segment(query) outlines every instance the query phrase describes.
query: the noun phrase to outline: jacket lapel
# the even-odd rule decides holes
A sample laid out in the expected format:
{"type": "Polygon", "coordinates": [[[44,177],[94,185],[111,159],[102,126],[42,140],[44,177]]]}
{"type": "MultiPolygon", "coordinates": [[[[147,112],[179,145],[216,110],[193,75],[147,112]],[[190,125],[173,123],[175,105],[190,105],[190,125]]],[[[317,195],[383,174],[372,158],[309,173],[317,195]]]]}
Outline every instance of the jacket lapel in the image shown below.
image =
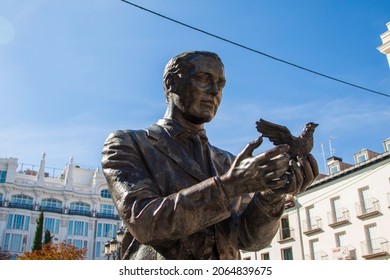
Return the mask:
{"type": "Polygon", "coordinates": [[[184,171],[188,174],[200,181],[207,179],[207,177],[200,169],[198,164],[190,157],[189,157],[188,153],[181,145],[177,145],[166,132],[163,128],[157,125],[153,125],[146,130],[148,137],[154,140],[155,142],[154,144],[158,150],[169,157],[184,171]]]}

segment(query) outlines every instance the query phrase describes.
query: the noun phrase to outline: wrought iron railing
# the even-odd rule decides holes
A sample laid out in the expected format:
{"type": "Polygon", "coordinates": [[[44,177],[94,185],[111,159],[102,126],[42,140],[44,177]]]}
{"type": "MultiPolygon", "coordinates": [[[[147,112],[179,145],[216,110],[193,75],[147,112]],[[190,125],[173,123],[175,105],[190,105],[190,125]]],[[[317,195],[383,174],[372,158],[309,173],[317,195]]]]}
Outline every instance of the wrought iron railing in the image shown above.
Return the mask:
{"type": "Polygon", "coordinates": [[[370,198],[361,203],[355,203],[356,210],[357,214],[357,216],[362,216],[367,215],[373,213],[380,212],[380,207],[379,200],[375,198],[370,198]]]}

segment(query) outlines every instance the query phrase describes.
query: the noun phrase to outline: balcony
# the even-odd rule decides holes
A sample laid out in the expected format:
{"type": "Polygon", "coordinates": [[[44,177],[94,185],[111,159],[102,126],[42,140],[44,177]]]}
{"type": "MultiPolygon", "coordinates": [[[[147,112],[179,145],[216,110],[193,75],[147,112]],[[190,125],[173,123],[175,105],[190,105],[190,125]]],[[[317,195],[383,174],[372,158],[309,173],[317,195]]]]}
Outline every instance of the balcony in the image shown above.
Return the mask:
{"type": "Polygon", "coordinates": [[[119,215],[116,214],[104,213],[97,213],[97,217],[99,218],[103,218],[110,219],[119,220],[120,218],[119,219],[119,215]]]}
{"type": "Polygon", "coordinates": [[[350,214],[348,209],[344,208],[340,208],[338,209],[337,209],[333,212],[328,212],[328,225],[333,228],[346,224],[350,222],[350,214]]]}
{"type": "Polygon", "coordinates": [[[79,210],[75,210],[69,209],[68,212],[69,215],[74,215],[85,216],[89,217],[92,216],[91,213],[91,211],[79,210]]]}
{"type": "Polygon", "coordinates": [[[12,203],[12,202],[8,204],[9,209],[10,208],[14,208],[25,209],[31,210],[33,209],[33,205],[32,204],[18,203],[14,203],[16,202],[12,203]]]}
{"type": "Polygon", "coordinates": [[[333,257],[334,260],[356,260],[356,250],[353,246],[349,245],[345,246],[339,247],[336,247],[332,249],[333,257]]]}
{"type": "Polygon", "coordinates": [[[328,260],[329,258],[327,253],[323,251],[317,251],[319,252],[315,252],[311,254],[305,255],[305,260],[328,260]]]}
{"type": "Polygon", "coordinates": [[[305,220],[303,222],[303,233],[306,235],[310,235],[322,231],[322,220],[320,217],[316,216],[314,217],[309,218],[311,219],[305,220]]]}
{"type": "Polygon", "coordinates": [[[362,258],[369,259],[374,259],[389,255],[389,246],[388,241],[384,238],[382,237],[378,237],[380,238],[377,238],[361,242],[361,246],[363,254],[362,258]]]}
{"type": "Polygon", "coordinates": [[[290,241],[293,241],[295,238],[295,233],[293,228],[281,228],[279,231],[278,239],[277,242],[282,243],[290,241]]]}
{"type": "Polygon", "coordinates": [[[52,207],[48,206],[40,206],[40,211],[55,213],[57,213],[62,214],[63,212],[63,208],[52,207]]]}
{"type": "Polygon", "coordinates": [[[368,199],[362,203],[355,203],[357,218],[361,219],[365,219],[370,217],[378,215],[380,212],[380,206],[379,201],[375,198],[371,198],[369,199],[368,199]]]}

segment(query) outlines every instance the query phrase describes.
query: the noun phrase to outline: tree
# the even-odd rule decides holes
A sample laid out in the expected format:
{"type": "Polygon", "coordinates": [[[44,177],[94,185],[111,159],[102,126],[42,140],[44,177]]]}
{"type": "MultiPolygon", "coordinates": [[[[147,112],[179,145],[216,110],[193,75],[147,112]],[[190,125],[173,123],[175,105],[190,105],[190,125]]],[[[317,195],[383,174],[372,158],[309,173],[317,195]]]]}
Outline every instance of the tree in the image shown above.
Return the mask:
{"type": "Polygon", "coordinates": [[[43,223],[44,215],[42,210],[37,220],[37,225],[34,238],[32,249],[33,251],[36,250],[41,250],[42,248],[42,243],[43,227],[43,223]]]}
{"type": "Polygon", "coordinates": [[[52,241],[52,237],[50,231],[47,229],[46,229],[44,237],[44,239],[43,243],[46,244],[51,243],[52,241]]]}
{"type": "Polygon", "coordinates": [[[24,252],[19,258],[19,260],[84,260],[86,256],[87,250],[86,248],[80,249],[64,241],[60,243],[50,243],[42,244],[42,250],[34,250],[31,252],[24,252]]]}

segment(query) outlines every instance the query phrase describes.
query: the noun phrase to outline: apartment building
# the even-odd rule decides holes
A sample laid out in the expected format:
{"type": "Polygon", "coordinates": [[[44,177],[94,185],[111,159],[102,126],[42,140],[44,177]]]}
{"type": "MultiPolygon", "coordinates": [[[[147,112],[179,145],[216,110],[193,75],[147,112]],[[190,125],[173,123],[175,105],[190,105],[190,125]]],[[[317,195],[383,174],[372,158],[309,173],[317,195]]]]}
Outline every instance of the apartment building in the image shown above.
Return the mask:
{"type": "Polygon", "coordinates": [[[86,259],[100,259],[107,258],[104,254],[104,246],[106,242],[116,237],[117,231],[121,225],[120,219],[112,202],[111,196],[108,191],[106,181],[101,171],[80,168],[73,165],[73,158],[62,170],[45,168],[45,153],[43,155],[39,166],[20,164],[16,158],[0,158],[0,247],[10,253],[12,259],[15,259],[25,251],[31,251],[39,214],[43,211],[44,215],[44,232],[47,228],[53,237],[54,242],[66,241],[79,248],[88,248],[86,259]]]}
{"type": "Polygon", "coordinates": [[[242,252],[242,259],[277,260],[351,260],[390,259],[389,243],[390,237],[390,138],[383,142],[384,146],[384,153],[379,153],[364,149],[354,155],[354,164],[344,163],[341,158],[335,157],[328,158],[328,175],[322,175],[309,187],[307,191],[295,197],[290,197],[287,202],[285,211],[280,224],[280,229],[269,246],[259,252],[242,252]]]}

